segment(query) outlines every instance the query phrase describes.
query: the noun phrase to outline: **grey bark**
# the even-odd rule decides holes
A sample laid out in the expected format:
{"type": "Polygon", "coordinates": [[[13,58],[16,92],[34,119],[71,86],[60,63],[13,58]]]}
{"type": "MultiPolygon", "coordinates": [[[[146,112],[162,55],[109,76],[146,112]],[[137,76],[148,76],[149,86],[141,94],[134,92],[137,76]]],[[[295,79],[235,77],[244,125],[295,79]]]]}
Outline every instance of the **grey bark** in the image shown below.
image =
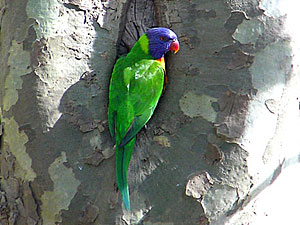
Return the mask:
{"type": "Polygon", "coordinates": [[[254,211],[243,210],[261,191],[274,182],[285,167],[298,161],[299,150],[290,151],[291,147],[299,146],[291,130],[291,121],[298,121],[299,94],[298,67],[293,67],[295,56],[292,33],[284,29],[288,16],[268,1],[241,0],[231,1],[167,1],[117,0],[105,1],[53,0],[0,0],[0,65],[1,147],[0,224],[66,224],[143,224],[147,225],[192,224],[234,224],[249,223],[254,211]],[[166,56],[168,82],[166,91],[162,97],[151,121],[139,134],[128,173],[132,208],[130,212],[125,211],[115,184],[115,167],[113,145],[109,135],[107,121],[107,104],[109,79],[116,58],[129,50],[140,35],[153,26],[163,26],[171,28],[178,34],[181,46],[180,53],[166,56]]]}

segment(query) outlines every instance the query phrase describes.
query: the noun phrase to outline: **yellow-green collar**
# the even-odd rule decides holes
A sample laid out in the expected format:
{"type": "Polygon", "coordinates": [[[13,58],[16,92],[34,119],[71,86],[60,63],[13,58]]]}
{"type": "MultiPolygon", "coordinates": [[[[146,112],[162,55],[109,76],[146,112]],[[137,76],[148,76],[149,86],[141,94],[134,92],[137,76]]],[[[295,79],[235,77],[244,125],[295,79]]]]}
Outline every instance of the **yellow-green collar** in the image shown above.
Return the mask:
{"type": "Polygon", "coordinates": [[[141,48],[145,54],[148,54],[149,52],[149,40],[147,36],[145,35],[147,34],[145,34],[141,36],[139,40],[139,43],[141,48]]]}

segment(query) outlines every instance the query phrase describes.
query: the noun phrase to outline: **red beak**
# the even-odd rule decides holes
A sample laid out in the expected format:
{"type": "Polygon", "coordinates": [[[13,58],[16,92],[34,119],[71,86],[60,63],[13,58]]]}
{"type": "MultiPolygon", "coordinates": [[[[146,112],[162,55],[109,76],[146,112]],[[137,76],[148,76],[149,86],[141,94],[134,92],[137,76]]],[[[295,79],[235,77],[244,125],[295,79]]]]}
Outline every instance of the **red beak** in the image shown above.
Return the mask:
{"type": "Polygon", "coordinates": [[[169,51],[173,51],[175,55],[179,50],[179,43],[177,39],[176,39],[174,40],[173,41],[170,46],[169,51]]]}

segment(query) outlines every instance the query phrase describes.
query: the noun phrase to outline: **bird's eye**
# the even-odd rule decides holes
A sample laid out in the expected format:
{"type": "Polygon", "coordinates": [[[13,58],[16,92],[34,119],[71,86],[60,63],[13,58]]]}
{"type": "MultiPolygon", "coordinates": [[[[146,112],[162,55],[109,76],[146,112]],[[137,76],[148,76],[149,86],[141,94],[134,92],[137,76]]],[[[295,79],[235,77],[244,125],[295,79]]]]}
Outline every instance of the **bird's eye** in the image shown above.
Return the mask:
{"type": "Polygon", "coordinates": [[[167,41],[167,38],[163,36],[161,36],[160,39],[162,41],[167,41]]]}

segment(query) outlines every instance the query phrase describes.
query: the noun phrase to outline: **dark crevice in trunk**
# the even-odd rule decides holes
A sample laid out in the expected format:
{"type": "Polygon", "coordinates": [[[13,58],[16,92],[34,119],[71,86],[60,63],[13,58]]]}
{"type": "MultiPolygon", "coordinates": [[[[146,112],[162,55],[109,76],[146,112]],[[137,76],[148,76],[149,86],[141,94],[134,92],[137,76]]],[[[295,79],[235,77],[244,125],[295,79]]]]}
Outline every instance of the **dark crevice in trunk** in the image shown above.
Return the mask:
{"type": "Polygon", "coordinates": [[[121,19],[119,36],[117,44],[117,58],[124,54],[128,53],[134,44],[139,38],[143,34],[150,28],[156,26],[155,12],[154,1],[152,0],[128,0],[125,4],[124,10],[122,14],[123,19],[121,19]]]}

